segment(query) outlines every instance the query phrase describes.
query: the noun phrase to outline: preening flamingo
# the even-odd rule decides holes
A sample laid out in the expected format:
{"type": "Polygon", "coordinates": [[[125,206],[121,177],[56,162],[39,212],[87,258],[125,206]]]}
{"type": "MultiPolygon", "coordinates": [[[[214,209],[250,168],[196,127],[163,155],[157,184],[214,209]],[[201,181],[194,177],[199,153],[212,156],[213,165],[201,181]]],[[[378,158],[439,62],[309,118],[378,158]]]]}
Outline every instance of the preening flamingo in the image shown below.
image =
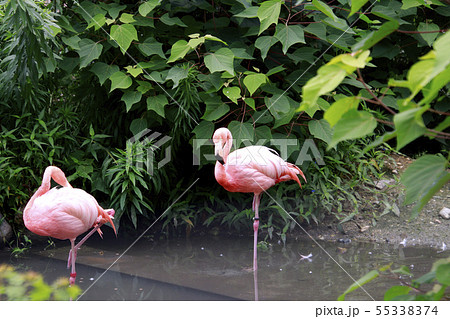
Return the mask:
{"type": "Polygon", "coordinates": [[[300,174],[306,182],[306,179],[302,171],[295,165],[287,162],[277,155],[275,151],[263,146],[250,146],[236,150],[230,153],[232,145],[232,133],[226,128],[218,128],[213,135],[213,141],[215,145],[215,154],[217,161],[215,167],[215,177],[218,183],[224,187],[227,191],[234,192],[254,193],[252,208],[255,214],[253,227],[254,229],[254,247],[253,270],[257,271],[257,239],[259,223],[259,215],[258,210],[260,201],[261,193],[278,183],[283,181],[294,180],[301,186],[300,179],[296,176],[300,174]]]}
{"type": "Polygon", "coordinates": [[[114,215],[115,211],[111,209],[104,210],[97,202],[95,198],[83,190],[71,186],[67,180],[63,171],[57,167],[53,166],[46,167],[41,185],[29,201],[26,206],[23,213],[23,217],[25,225],[29,230],[38,235],[52,237],[63,240],[68,238],[71,243],[67,267],[72,266],[70,276],[70,284],[74,285],[76,277],[75,264],[78,248],[97,230],[102,235],[100,227],[108,221],[116,232],[112,219],[114,215]],[[94,227],[76,246],[75,241],[76,237],[90,229],[94,227]],[[57,183],[63,187],[59,188],[55,187],[50,190],[50,182],[52,178],[57,183]]]}

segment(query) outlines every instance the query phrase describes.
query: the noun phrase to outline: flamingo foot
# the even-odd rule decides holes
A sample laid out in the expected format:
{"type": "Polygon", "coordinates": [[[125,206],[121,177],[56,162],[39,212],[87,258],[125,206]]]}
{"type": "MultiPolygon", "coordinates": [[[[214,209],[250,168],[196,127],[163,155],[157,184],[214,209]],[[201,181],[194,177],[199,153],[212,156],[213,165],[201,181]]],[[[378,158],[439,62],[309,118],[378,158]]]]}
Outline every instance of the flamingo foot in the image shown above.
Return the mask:
{"type": "Polygon", "coordinates": [[[69,280],[70,286],[73,286],[75,284],[76,278],[76,272],[72,273],[71,272],[69,280]]]}

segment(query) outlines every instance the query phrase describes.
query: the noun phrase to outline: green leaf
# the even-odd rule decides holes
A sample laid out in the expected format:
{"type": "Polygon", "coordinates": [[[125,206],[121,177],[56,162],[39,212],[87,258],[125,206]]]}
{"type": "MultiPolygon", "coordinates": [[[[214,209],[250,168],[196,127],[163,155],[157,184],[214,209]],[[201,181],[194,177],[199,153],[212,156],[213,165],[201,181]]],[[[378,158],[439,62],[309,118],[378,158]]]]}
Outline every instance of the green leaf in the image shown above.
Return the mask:
{"type": "Polygon", "coordinates": [[[187,27],[187,26],[180,18],[176,17],[171,17],[170,18],[169,13],[165,13],[164,15],[160,17],[160,21],[165,24],[169,26],[177,25],[178,26],[183,27],[187,27]]]}
{"type": "Polygon", "coordinates": [[[405,205],[409,204],[415,201],[419,202],[413,210],[412,217],[414,218],[435,192],[439,190],[442,186],[450,180],[450,173],[446,171],[449,162],[444,158],[436,155],[424,155],[415,161],[406,169],[401,178],[401,182],[406,188],[406,194],[404,204],[405,205]]]}
{"type": "MultiPolygon", "coordinates": [[[[325,24],[321,23],[312,23],[302,30],[305,32],[310,33],[319,37],[319,39],[327,41],[326,40],[326,28],[325,24]]],[[[308,49],[316,51],[316,49],[310,48],[308,48],[308,49]]],[[[308,47],[303,47],[303,49],[306,48],[308,47]]]]}
{"type": "Polygon", "coordinates": [[[112,39],[117,42],[119,46],[122,53],[125,54],[131,43],[134,40],[138,41],[137,31],[136,30],[134,26],[130,24],[123,24],[121,25],[113,25],[111,28],[110,33],[111,39],[112,39]]]}
{"type": "Polygon", "coordinates": [[[258,19],[260,20],[260,29],[258,35],[259,35],[269,27],[273,23],[277,24],[280,13],[281,8],[282,0],[271,0],[262,2],[257,12],[258,19]]]}
{"type": "Polygon", "coordinates": [[[440,30],[439,26],[433,23],[428,23],[420,22],[417,31],[421,32],[425,32],[424,33],[420,33],[420,35],[425,41],[429,46],[431,46],[438,35],[439,33],[438,31],[440,30]],[[432,32],[435,31],[437,32],[432,32]]]}
{"type": "Polygon", "coordinates": [[[128,113],[132,106],[140,101],[142,96],[142,93],[137,91],[126,91],[122,96],[121,100],[125,102],[126,106],[126,110],[128,113]]]}
{"type": "Polygon", "coordinates": [[[240,13],[234,15],[234,17],[249,18],[257,18],[257,12],[259,8],[260,7],[254,6],[252,6],[245,9],[245,10],[240,12],[240,13]]]}
{"type": "Polygon", "coordinates": [[[138,10],[141,15],[145,17],[146,16],[156,7],[160,4],[161,0],[150,0],[143,3],[139,6],[138,10]]]}
{"type": "Polygon", "coordinates": [[[371,281],[379,276],[379,272],[377,270],[373,270],[371,271],[359,279],[348,288],[343,294],[338,297],[338,301],[342,301],[345,300],[345,296],[349,293],[355,290],[361,286],[371,281]]]}
{"type": "Polygon", "coordinates": [[[94,16],[86,28],[87,29],[92,28],[90,27],[94,26],[94,30],[96,31],[104,25],[106,21],[105,15],[100,13],[95,16],[94,16]]]}
{"type": "Polygon", "coordinates": [[[224,87],[222,91],[225,96],[226,96],[232,101],[236,104],[238,99],[241,98],[241,89],[238,87],[224,87]]]}
{"type": "Polygon", "coordinates": [[[133,16],[132,14],[124,13],[123,12],[119,19],[119,21],[125,24],[132,23],[136,21],[133,16]]]}
{"type": "Polygon", "coordinates": [[[98,78],[101,85],[113,74],[119,71],[119,67],[116,65],[109,65],[105,63],[101,62],[97,62],[93,64],[93,65],[90,69],[90,71],[94,73],[98,78]]]}
{"type": "Polygon", "coordinates": [[[369,49],[384,38],[393,32],[398,29],[399,25],[398,21],[394,20],[386,21],[377,31],[370,32],[352,47],[353,52],[360,50],[365,50],[369,49]]]}
{"type": "Polygon", "coordinates": [[[187,78],[189,71],[189,69],[187,68],[182,68],[177,66],[173,66],[169,71],[166,78],[166,82],[168,80],[172,80],[174,84],[172,88],[176,88],[178,85],[180,80],[187,78]]]}
{"type": "Polygon", "coordinates": [[[335,15],[331,8],[326,4],[318,0],[312,0],[312,5],[317,9],[335,21],[338,21],[339,18],[335,15]]]}
{"type": "Polygon", "coordinates": [[[233,66],[234,54],[230,49],[226,48],[222,48],[214,52],[209,54],[204,57],[204,61],[206,66],[211,73],[223,71],[226,71],[232,75],[234,75],[234,70],[233,66]]]}
{"type": "Polygon", "coordinates": [[[239,148],[244,140],[248,140],[253,143],[254,132],[253,134],[253,128],[252,124],[248,123],[247,122],[243,123],[237,121],[233,121],[229,123],[228,128],[231,132],[233,137],[234,144],[236,148],[239,148]]]}
{"type": "Polygon", "coordinates": [[[255,100],[251,98],[247,98],[249,97],[245,98],[244,102],[254,110],[256,110],[255,105],[255,100]]]}
{"type": "Polygon", "coordinates": [[[82,68],[86,66],[91,62],[99,57],[102,51],[103,47],[102,45],[91,40],[87,38],[83,38],[78,44],[80,48],[77,52],[79,54],[80,58],[80,68],[82,68]]]}
{"type": "Polygon", "coordinates": [[[436,274],[436,279],[442,284],[448,286],[450,286],[450,262],[446,262],[448,263],[440,265],[437,267],[436,274]]]}
{"type": "Polygon", "coordinates": [[[270,48],[271,47],[276,43],[279,42],[277,41],[279,40],[272,36],[261,36],[263,37],[258,37],[258,38],[255,42],[255,47],[259,49],[261,52],[261,56],[264,61],[270,48]]]}
{"type": "Polygon", "coordinates": [[[392,287],[388,289],[385,293],[384,297],[384,301],[390,301],[395,300],[394,298],[399,296],[408,294],[411,289],[411,287],[405,286],[392,286],[392,287]]]}
{"type": "Polygon", "coordinates": [[[204,114],[201,118],[201,119],[209,121],[213,121],[218,119],[224,115],[227,114],[230,109],[230,107],[226,104],[214,97],[205,101],[206,106],[206,110],[204,114]]]}
{"type": "Polygon", "coordinates": [[[148,37],[146,40],[138,45],[138,49],[146,56],[150,56],[155,54],[159,56],[164,59],[166,58],[162,49],[163,44],[157,41],[152,37],[148,37]]]}
{"type": "Polygon", "coordinates": [[[369,112],[365,111],[349,110],[351,111],[346,112],[336,124],[334,128],[333,137],[328,149],[335,146],[339,142],[341,141],[363,137],[373,132],[377,125],[377,123],[373,116],[369,112]]]}
{"type": "Polygon", "coordinates": [[[369,0],[352,0],[351,3],[351,10],[348,17],[349,17],[359,10],[361,7],[365,5],[368,1],[369,0]]]}
{"type": "Polygon", "coordinates": [[[249,91],[250,96],[252,96],[255,91],[263,84],[267,82],[267,76],[263,74],[259,73],[254,73],[246,76],[243,81],[244,85],[246,86],[249,91]]]}
{"type": "Polygon", "coordinates": [[[212,122],[208,121],[201,121],[193,130],[196,139],[211,139],[214,131],[214,125],[212,122]]]}
{"type": "Polygon", "coordinates": [[[300,107],[297,111],[305,111],[311,118],[318,109],[316,103],[318,98],[322,95],[328,93],[336,88],[342,81],[346,75],[346,70],[339,65],[335,64],[328,65],[328,64],[319,68],[316,76],[312,78],[303,86],[302,91],[303,91],[302,100],[300,107]]]}
{"type": "MultiPolygon", "coordinates": [[[[422,89],[423,97],[423,98],[419,103],[419,105],[425,105],[431,103],[432,100],[436,97],[438,93],[444,86],[448,84],[450,77],[450,64],[445,70],[440,73],[435,77],[433,79],[429,85],[428,85],[422,89]]],[[[446,118],[449,119],[449,117],[446,118]]]]}
{"type": "Polygon", "coordinates": [[[129,74],[130,74],[134,77],[136,77],[140,74],[144,72],[143,71],[141,67],[134,65],[136,66],[126,66],[125,68],[129,74]]]}
{"type": "Polygon", "coordinates": [[[164,106],[168,104],[168,102],[167,98],[165,94],[159,94],[161,95],[154,96],[147,98],[147,109],[155,111],[157,114],[164,118],[165,116],[164,106]]]}
{"type": "Polygon", "coordinates": [[[171,50],[171,54],[167,62],[170,63],[178,60],[184,58],[184,57],[191,49],[191,47],[189,46],[187,41],[183,40],[179,40],[173,44],[171,50]]]}
{"type": "Polygon", "coordinates": [[[397,133],[397,150],[399,150],[417,138],[421,136],[425,133],[426,129],[421,116],[426,109],[427,108],[414,108],[409,110],[400,112],[395,115],[393,119],[397,133]]]}
{"type": "Polygon", "coordinates": [[[336,123],[340,120],[343,115],[350,110],[357,110],[359,103],[360,99],[357,97],[345,97],[333,103],[325,112],[323,118],[328,121],[329,125],[332,127],[334,127],[336,123]]]}
{"type": "Polygon", "coordinates": [[[291,26],[283,24],[278,24],[276,27],[276,31],[274,37],[278,39],[282,44],[282,50],[284,54],[286,54],[290,46],[296,43],[306,43],[304,37],[304,33],[302,27],[299,25],[291,25],[291,26]]]}
{"type": "Polygon", "coordinates": [[[320,120],[312,120],[308,122],[308,126],[309,130],[314,137],[320,139],[324,141],[329,145],[332,139],[333,130],[331,129],[330,125],[326,120],[322,119],[320,120]]]}
{"type": "Polygon", "coordinates": [[[132,79],[123,72],[121,71],[117,71],[108,78],[112,81],[111,86],[110,92],[118,88],[122,89],[126,89],[132,85],[132,79]]]}

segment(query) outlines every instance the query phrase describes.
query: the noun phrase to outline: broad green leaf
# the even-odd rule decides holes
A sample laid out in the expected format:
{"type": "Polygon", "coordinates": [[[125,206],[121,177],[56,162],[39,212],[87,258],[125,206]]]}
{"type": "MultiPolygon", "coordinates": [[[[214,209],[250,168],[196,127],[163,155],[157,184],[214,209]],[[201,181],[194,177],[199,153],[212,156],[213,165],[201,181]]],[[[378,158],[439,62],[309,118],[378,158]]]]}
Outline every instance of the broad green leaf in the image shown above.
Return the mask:
{"type": "Polygon", "coordinates": [[[245,9],[245,10],[240,12],[240,13],[234,15],[234,17],[249,18],[256,18],[258,17],[257,14],[259,7],[255,6],[252,6],[245,9]]]}
{"type": "Polygon", "coordinates": [[[234,70],[233,66],[234,54],[230,49],[226,48],[222,48],[214,52],[209,54],[204,57],[204,61],[206,66],[211,73],[223,71],[226,71],[232,75],[234,75],[234,70]]]}
{"type": "Polygon", "coordinates": [[[406,188],[406,195],[404,205],[417,201],[417,205],[413,209],[412,214],[412,218],[416,217],[420,211],[434,194],[436,192],[446,183],[450,180],[450,173],[446,171],[449,164],[445,158],[435,155],[424,155],[412,163],[405,171],[401,177],[401,182],[406,188]]]}
{"type": "Polygon", "coordinates": [[[120,49],[124,55],[133,40],[139,41],[138,40],[137,32],[134,26],[130,24],[123,24],[119,25],[113,25],[111,28],[110,35],[113,40],[116,41],[120,48],[120,49]]]}
{"type": "Polygon", "coordinates": [[[207,34],[203,37],[207,40],[213,41],[220,42],[226,45],[229,45],[226,42],[217,37],[213,36],[209,34],[207,34]]]}
{"type": "Polygon", "coordinates": [[[265,74],[257,73],[253,73],[255,74],[250,74],[245,77],[243,81],[244,85],[246,86],[249,91],[250,96],[252,96],[255,91],[263,84],[267,82],[267,77],[265,74]]]}
{"type": "Polygon", "coordinates": [[[229,123],[228,128],[231,132],[233,137],[233,144],[235,148],[239,148],[241,145],[242,141],[247,140],[248,140],[253,143],[254,135],[253,128],[252,124],[248,123],[247,122],[243,123],[237,121],[233,121],[229,123]]]}
{"type": "Polygon", "coordinates": [[[308,126],[309,130],[314,137],[320,139],[324,141],[328,144],[331,142],[333,131],[330,126],[330,125],[326,120],[322,119],[320,120],[312,120],[308,122],[308,126]]]}
{"type": "Polygon", "coordinates": [[[258,19],[260,20],[260,27],[258,35],[259,35],[269,27],[273,23],[277,24],[280,13],[281,8],[282,0],[270,0],[262,2],[257,12],[258,19]]]}
{"type": "Polygon", "coordinates": [[[345,97],[333,103],[325,112],[323,118],[328,122],[331,127],[334,127],[336,123],[340,120],[343,115],[350,110],[356,110],[358,107],[360,99],[357,97],[345,97]]]}
{"type": "Polygon", "coordinates": [[[261,36],[263,37],[258,37],[256,41],[255,42],[255,47],[259,49],[261,52],[261,56],[264,61],[266,57],[269,50],[274,44],[278,42],[278,41],[279,40],[272,36],[261,36]]]}
{"type": "MultiPolygon", "coordinates": [[[[269,141],[272,139],[272,135],[271,130],[268,126],[264,125],[262,126],[260,126],[255,129],[255,142],[257,143],[261,140],[265,140],[269,141]]],[[[261,145],[260,143],[259,145],[261,145]]]]}
{"type": "Polygon", "coordinates": [[[435,61],[431,59],[420,61],[414,64],[409,70],[407,76],[407,80],[408,86],[412,93],[403,103],[405,105],[417,94],[419,93],[421,89],[425,86],[431,81],[431,77],[435,61]]]}
{"type": "Polygon", "coordinates": [[[174,84],[172,88],[176,88],[178,85],[180,80],[187,78],[189,71],[189,69],[187,68],[182,68],[177,66],[173,66],[169,71],[166,78],[166,82],[168,80],[172,80],[174,84]]]}
{"type": "Polygon", "coordinates": [[[346,75],[346,70],[337,64],[332,64],[330,65],[325,65],[319,68],[317,75],[309,80],[303,87],[302,101],[298,110],[296,111],[304,111],[312,117],[318,109],[316,103],[318,98],[322,95],[330,92],[336,88],[342,81],[346,75]]]}
{"type": "Polygon", "coordinates": [[[183,40],[179,40],[173,44],[171,50],[171,54],[167,62],[170,63],[178,60],[184,58],[184,57],[191,49],[191,47],[189,46],[187,41],[183,40]]]}
{"type": "Polygon", "coordinates": [[[217,98],[213,98],[206,101],[205,102],[206,106],[206,110],[204,114],[201,118],[201,119],[209,121],[214,121],[218,119],[224,115],[227,114],[230,109],[230,107],[226,104],[221,101],[216,99],[217,98]]]}
{"type": "MultiPolygon", "coordinates": [[[[327,41],[326,40],[326,28],[325,24],[321,23],[312,23],[302,30],[305,32],[307,32],[317,36],[319,39],[327,41]]],[[[310,48],[308,49],[312,49],[314,48],[310,48]]]]}
{"type": "MultiPolygon", "coordinates": [[[[369,0],[352,0],[351,3],[351,10],[348,17],[349,17],[359,10],[360,8],[366,4],[369,0]]],[[[365,16],[363,15],[362,15],[360,16],[365,16]]]]}
{"type": "Polygon", "coordinates": [[[104,9],[106,9],[111,17],[111,18],[115,20],[119,15],[119,14],[122,10],[126,9],[126,5],[120,5],[117,3],[111,3],[104,9]]]}
{"type": "Polygon", "coordinates": [[[119,21],[125,24],[127,24],[132,23],[136,21],[134,18],[132,14],[124,13],[123,12],[119,19],[119,21]]]}
{"type": "Polygon", "coordinates": [[[87,38],[83,38],[78,44],[80,48],[77,52],[79,54],[80,58],[80,68],[82,68],[86,66],[91,62],[99,57],[102,51],[103,47],[102,45],[91,40],[87,38]]]}
{"type": "Polygon", "coordinates": [[[256,110],[255,105],[255,100],[251,98],[247,98],[249,97],[245,98],[244,102],[254,110],[256,110]]]}
{"type": "Polygon", "coordinates": [[[448,115],[444,120],[433,129],[435,131],[441,132],[445,130],[449,127],[450,127],[450,118],[448,115]]]}
{"type": "Polygon", "coordinates": [[[299,25],[293,25],[291,26],[283,24],[278,24],[276,27],[276,31],[274,37],[278,39],[281,43],[283,47],[282,48],[284,54],[286,54],[290,46],[296,43],[306,43],[304,37],[304,33],[302,27],[299,25]]]}
{"type": "Polygon", "coordinates": [[[151,83],[147,81],[135,81],[140,85],[135,89],[143,94],[144,94],[149,91],[152,87],[151,83]]]}
{"type": "Polygon", "coordinates": [[[398,21],[394,20],[391,20],[384,23],[377,31],[373,31],[369,33],[365,36],[358,42],[352,47],[352,51],[355,52],[359,50],[365,50],[369,49],[384,38],[393,32],[398,29],[399,25],[398,21]]]}
{"type": "Polygon", "coordinates": [[[343,294],[338,297],[338,301],[342,301],[345,300],[345,296],[349,293],[355,290],[365,284],[371,281],[379,276],[379,272],[377,270],[373,270],[368,273],[359,279],[348,288],[343,294]]]}
{"type": "MultiPolygon", "coordinates": [[[[434,99],[442,88],[449,83],[450,79],[450,64],[445,70],[440,73],[435,77],[433,79],[427,86],[422,89],[423,97],[423,98],[419,103],[420,106],[428,104],[434,99]]],[[[449,118],[448,116],[447,119],[449,118]]]]}
{"type": "Polygon", "coordinates": [[[134,65],[136,66],[129,66],[125,67],[125,68],[129,74],[130,74],[134,77],[136,77],[140,74],[144,72],[143,71],[141,67],[134,65]]]}
{"type": "Polygon", "coordinates": [[[446,262],[448,263],[440,265],[437,267],[436,274],[436,279],[442,284],[448,286],[450,286],[450,262],[446,262]]]}
{"type": "Polygon", "coordinates": [[[290,122],[295,113],[295,108],[296,102],[292,100],[285,95],[282,95],[277,93],[270,97],[265,97],[264,101],[271,114],[274,118],[275,122],[273,126],[274,129],[282,125],[284,125],[290,122]]]}
{"type": "Polygon", "coordinates": [[[80,50],[79,43],[81,39],[76,34],[75,36],[69,37],[62,37],[62,41],[67,45],[71,47],[71,48],[75,50],[80,50]]]}
{"type": "Polygon", "coordinates": [[[238,99],[241,98],[241,90],[239,87],[233,86],[235,87],[224,87],[222,91],[225,96],[226,96],[232,101],[236,104],[238,99]]]}
{"type": "Polygon", "coordinates": [[[199,123],[193,130],[196,139],[211,139],[214,131],[214,125],[212,122],[203,120],[199,123]]]}
{"type": "Polygon", "coordinates": [[[392,286],[392,287],[388,289],[385,293],[384,297],[384,301],[390,301],[395,300],[394,298],[399,296],[408,294],[411,289],[411,287],[405,286],[392,286]]]}
{"type": "Polygon", "coordinates": [[[428,23],[420,22],[417,31],[422,32],[424,33],[420,33],[420,35],[427,43],[430,47],[431,46],[438,35],[439,33],[438,31],[440,30],[439,26],[433,23],[428,23]]]}
{"type": "Polygon", "coordinates": [[[152,37],[148,37],[146,40],[138,45],[138,49],[146,56],[150,56],[155,54],[159,56],[164,59],[166,58],[162,49],[163,44],[157,41],[152,37]]]}
{"type": "Polygon", "coordinates": [[[164,118],[165,114],[164,107],[169,103],[165,94],[160,94],[158,95],[147,98],[147,109],[155,111],[157,114],[164,118]]]}
{"type": "Polygon", "coordinates": [[[335,15],[331,8],[325,3],[321,1],[317,0],[312,0],[312,5],[317,9],[335,21],[338,21],[339,18],[335,15]]]}
{"type": "Polygon", "coordinates": [[[90,27],[94,26],[94,30],[96,31],[104,25],[106,21],[105,15],[100,13],[93,17],[92,19],[86,28],[87,29],[92,28],[90,27]]]}
{"type": "Polygon", "coordinates": [[[141,15],[145,17],[146,16],[156,7],[160,4],[161,0],[148,0],[150,1],[146,1],[139,6],[138,10],[141,15]]]}
{"type": "Polygon", "coordinates": [[[331,142],[328,147],[328,149],[335,146],[339,142],[341,141],[363,137],[373,132],[377,125],[377,123],[373,116],[369,112],[365,111],[350,110],[344,114],[334,127],[333,137],[331,142]]]}
{"type": "Polygon", "coordinates": [[[435,63],[433,71],[429,77],[434,78],[438,74],[445,70],[450,63],[450,54],[447,53],[450,51],[450,32],[446,32],[446,33],[442,35],[434,42],[433,46],[434,50],[432,51],[435,56],[435,63]]]}
{"type": "Polygon", "coordinates": [[[97,62],[93,64],[93,65],[90,69],[90,71],[94,73],[98,78],[101,85],[113,74],[119,71],[119,67],[116,65],[109,65],[105,63],[101,62],[97,62]]]}
{"type": "Polygon", "coordinates": [[[177,25],[178,26],[183,27],[187,27],[187,26],[180,18],[176,17],[171,17],[170,18],[169,13],[165,13],[164,15],[160,17],[160,21],[165,24],[169,26],[177,25]]]}
{"type": "MultiPolygon", "coordinates": [[[[328,17],[323,20],[323,23],[334,28],[344,32],[347,34],[355,34],[355,33],[352,28],[349,27],[346,20],[339,18],[335,20],[329,17],[328,17]]],[[[342,38],[339,34],[333,41],[333,45],[337,45],[342,38]]]]}
{"type": "Polygon", "coordinates": [[[118,88],[122,89],[126,89],[132,85],[132,79],[123,72],[122,71],[118,71],[110,76],[109,78],[111,81],[111,87],[110,92],[118,88]]]}
{"type": "Polygon", "coordinates": [[[132,106],[140,101],[142,97],[142,93],[137,91],[126,91],[122,96],[121,100],[125,102],[126,106],[126,110],[128,113],[132,106]]]}
{"type": "Polygon", "coordinates": [[[426,129],[421,116],[426,109],[427,108],[414,108],[409,110],[400,112],[396,114],[393,119],[397,133],[397,150],[399,150],[417,138],[421,136],[425,133],[426,129]]]}

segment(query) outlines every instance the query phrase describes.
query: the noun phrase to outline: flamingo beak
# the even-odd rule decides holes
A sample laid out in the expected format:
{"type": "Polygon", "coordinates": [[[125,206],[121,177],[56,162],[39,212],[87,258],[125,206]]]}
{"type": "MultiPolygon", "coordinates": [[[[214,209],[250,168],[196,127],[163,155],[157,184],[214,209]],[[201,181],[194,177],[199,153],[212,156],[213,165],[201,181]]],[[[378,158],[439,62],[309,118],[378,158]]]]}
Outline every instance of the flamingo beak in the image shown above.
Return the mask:
{"type": "Polygon", "coordinates": [[[223,165],[224,165],[223,150],[222,140],[219,140],[221,141],[215,143],[215,157],[217,161],[223,165]]]}
{"type": "Polygon", "coordinates": [[[216,153],[215,156],[216,160],[221,164],[224,165],[224,160],[222,156],[216,153]]]}

